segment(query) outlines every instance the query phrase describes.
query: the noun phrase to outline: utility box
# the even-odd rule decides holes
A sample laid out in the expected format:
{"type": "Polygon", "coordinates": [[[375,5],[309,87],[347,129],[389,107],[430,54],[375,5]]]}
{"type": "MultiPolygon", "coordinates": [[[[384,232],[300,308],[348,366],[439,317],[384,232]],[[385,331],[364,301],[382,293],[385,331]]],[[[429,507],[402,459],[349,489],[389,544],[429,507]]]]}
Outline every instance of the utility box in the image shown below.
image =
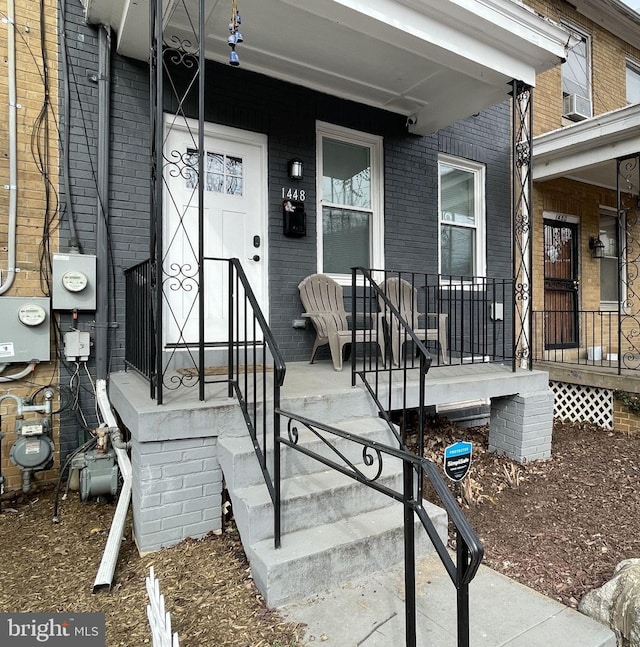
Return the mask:
{"type": "Polygon", "coordinates": [[[50,361],[50,300],[45,297],[11,297],[1,296],[0,302],[0,364],[17,362],[50,361]]]}
{"type": "Polygon", "coordinates": [[[86,332],[75,330],[64,333],[64,350],[66,361],[87,361],[90,354],[90,334],[86,332]]]}
{"type": "Polygon", "coordinates": [[[52,310],[73,310],[94,311],[96,307],[96,256],[85,254],[59,254],[52,255],[52,310]]]}

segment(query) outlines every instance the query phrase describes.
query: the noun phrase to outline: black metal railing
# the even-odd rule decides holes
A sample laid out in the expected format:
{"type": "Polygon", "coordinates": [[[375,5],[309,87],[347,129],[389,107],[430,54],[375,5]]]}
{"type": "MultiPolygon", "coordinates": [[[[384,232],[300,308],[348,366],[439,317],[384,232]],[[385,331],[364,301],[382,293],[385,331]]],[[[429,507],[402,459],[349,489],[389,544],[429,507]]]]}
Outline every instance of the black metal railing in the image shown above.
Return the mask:
{"type": "MultiPolygon", "coordinates": [[[[407,330],[412,329],[431,351],[434,366],[439,365],[489,363],[508,363],[515,367],[512,339],[514,288],[513,280],[481,277],[468,277],[389,270],[374,270],[355,268],[353,272],[351,300],[354,320],[356,316],[372,319],[377,315],[387,343],[387,356],[392,367],[415,364],[415,354],[411,356],[409,352],[415,348],[407,330]],[[398,325],[396,314],[392,309],[400,313],[410,326],[406,328],[398,325]]],[[[375,358],[371,353],[368,357],[368,365],[373,366],[375,358]]]]}
{"type": "Polygon", "coordinates": [[[533,312],[533,353],[534,361],[560,363],[598,368],[613,369],[618,374],[628,371],[640,371],[640,329],[637,318],[617,311],[590,311],[580,310],[575,313],[553,310],[533,312]]]}
{"type": "MultiPolygon", "coordinates": [[[[378,317],[378,327],[384,331],[386,357],[379,357],[379,348],[372,344],[364,345],[360,352],[363,361],[352,362],[352,384],[360,377],[382,410],[406,409],[407,401],[398,403],[398,395],[386,388],[386,384],[397,383],[405,385],[418,379],[421,354],[419,344],[423,345],[430,359],[429,366],[489,363],[507,364],[516,371],[512,342],[513,308],[514,295],[512,279],[494,279],[478,277],[460,277],[391,270],[371,270],[363,268],[353,268],[351,291],[352,320],[378,317]],[[385,390],[386,403],[381,401],[380,383],[385,390]]],[[[406,387],[403,392],[405,397],[409,392],[406,387]]]]}
{"type": "Polygon", "coordinates": [[[154,373],[155,365],[155,334],[153,296],[152,286],[153,282],[151,261],[148,259],[125,270],[125,302],[126,306],[125,329],[125,362],[126,366],[138,372],[151,382],[154,373]]]}
{"type": "MultiPolygon", "coordinates": [[[[275,488],[269,471],[268,434],[270,429],[279,434],[280,417],[277,413],[280,406],[280,395],[286,372],[286,366],[283,358],[240,262],[237,258],[229,259],[204,257],[205,265],[210,263],[228,265],[228,321],[227,380],[229,387],[229,397],[235,395],[239,404],[272,501],[275,502],[275,488]]],[[[207,378],[204,363],[205,349],[204,336],[201,334],[199,349],[201,375],[205,375],[204,383],[220,382],[222,380],[207,378]]]]}
{"type": "MultiPolygon", "coordinates": [[[[274,482],[275,486],[274,517],[274,537],[276,548],[281,544],[281,446],[290,447],[402,503],[404,507],[405,594],[406,646],[416,646],[415,541],[414,517],[419,518],[457,590],[458,647],[469,647],[469,585],[483,557],[483,547],[434,464],[424,458],[424,434],[419,432],[417,454],[408,450],[404,437],[409,409],[417,412],[417,428],[424,431],[426,419],[425,394],[426,376],[433,360],[424,342],[437,341],[442,356],[449,340],[442,339],[445,331],[437,326],[431,336],[423,333],[428,329],[413,328],[421,322],[415,313],[420,309],[416,277],[420,275],[427,306],[430,285],[427,275],[388,272],[376,273],[378,281],[373,281],[373,271],[355,267],[352,276],[351,296],[352,344],[352,384],[360,377],[397,442],[396,448],[325,425],[288,411],[276,410],[276,416],[289,418],[287,437],[278,433],[279,419],[274,434],[274,482]],[[453,524],[457,556],[455,563],[421,504],[425,476],[429,480],[453,524]],[[384,457],[398,457],[403,463],[403,486],[401,491],[380,483],[384,457]],[[331,442],[330,437],[339,437],[362,447],[362,457],[367,473],[357,466],[331,442]],[[299,443],[296,421],[309,430],[329,448],[329,456],[324,456],[299,443]],[[400,409],[403,433],[399,433],[390,415],[400,409]],[[409,343],[415,351],[410,355],[399,352],[409,343]],[[356,357],[356,338],[360,347],[360,355],[356,357]],[[389,345],[390,352],[379,352],[389,345]],[[380,344],[381,335],[388,343],[380,344]],[[411,389],[413,394],[411,403],[408,394],[411,389]],[[360,335],[356,337],[360,322],[360,335]]],[[[423,308],[438,321],[442,321],[443,309],[423,308]]],[[[477,306],[478,299],[470,301],[477,306]]]]}
{"type": "MultiPolygon", "coordinates": [[[[224,277],[226,301],[223,307],[227,315],[226,342],[213,342],[207,339],[204,328],[206,305],[201,303],[197,340],[184,339],[172,340],[158,344],[153,305],[153,264],[147,260],[125,271],[126,299],[126,340],[125,357],[126,365],[140,373],[150,381],[153,398],[155,391],[154,387],[163,381],[175,388],[182,386],[198,386],[200,399],[204,401],[206,385],[221,383],[227,385],[228,396],[237,398],[269,491],[273,500],[274,488],[268,468],[267,436],[278,420],[274,412],[280,405],[280,392],[286,373],[285,362],[239,260],[203,257],[205,268],[201,295],[205,296],[207,276],[224,277]],[[169,358],[182,352],[182,364],[188,364],[178,369],[166,368],[171,375],[159,375],[154,351],[158,345],[162,348],[166,347],[169,358]],[[211,351],[217,352],[220,359],[219,365],[207,366],[211,351]],[[212,266],[217,269],[210,273],[212,266]]],[[[163,363],[170,364],[170,359],[163,363]]]]}
{"type": "Polygon", "coordinates": [[[274,454],[275,512],[274,526],[276,547],[280,547],[281,523],[281,499],[280,448],[284,445],[305,455],[401,503],[404,507],[404,555],[406,647],[416,647],[416,589],[415,516],[420,520],[457,591],[457,647],[469,647],[469,585],[477,572],[483,556],[483,546],[467,520],[434,463],[407,450],[404,446],[396,448],[319,423],[289,411],[277,410],[279,416],[288,418],[287,435],[275,434],[276,450],[274,454]],[[422,504],[422,484],[425,477],[429,480],[449,518],[453,528],[456,550],[455,562],[422,504]],[[397,489],[381,481],[386,459],[400,459],[403,467],[402,489],[397,489]],[[298,424],[302,425],[324,444],[329,450],[325,456],[299,443],[298,424]],[[354,464],[345,451],[341,451],[332,440],[340,438],[361,448],[363,467],[354,464]]]}

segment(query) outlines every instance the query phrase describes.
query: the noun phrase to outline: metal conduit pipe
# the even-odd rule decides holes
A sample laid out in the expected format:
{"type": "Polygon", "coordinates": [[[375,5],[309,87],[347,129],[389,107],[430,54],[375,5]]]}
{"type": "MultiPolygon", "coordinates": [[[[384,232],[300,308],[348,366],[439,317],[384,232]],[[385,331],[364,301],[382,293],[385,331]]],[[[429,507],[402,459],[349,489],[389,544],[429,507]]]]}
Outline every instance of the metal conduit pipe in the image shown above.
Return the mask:
{"type": "Polygon", "coordinates": [[[76,228],[71,195],[70,168],[70,120],[71,122],[69,76],[67,50],[66,17],[65,2],[61,2],[60,7],[59,33],[58,31],[61,53],[61,59],[63,63],[61,67],[62,99],[64,114],[64,126],[62,142],[62,158],[61,162],[62,176],[62,182],[64,189],[65,208],[70,235],[68,246],[73,253],[82,252],[76,228]]]}
{"type": "Polygon", "coordinates": [[[36,364],[34,363],[29,363],[23,370],[13,374],[4,376],[0,376],[0,383],[4,383],[21,379],[25,377],[35,370],[36,364]]]}
{"type": "Polygon", "coordinates": [[[14,0],[7,0],[7,53],[9,116],[8,122],[9,134],[9,181],[6,186],[9,191],[9,200],[7,258],[7,276],[0,284],[0,295],[6,293],[11,287],[15,278],[16,250],[17,204],[17,128],[16,57],[15,34],[15,9],[14,0]]]}
{"type": "Polygon", "coordinates": [[[96,248],[97,262],[96,320],[95,346],[96,350],[96,378],[106,380],[108,367],[108,341],[109,319],[108,301],[109,289],[108,219],[109,215],[109,151],[110,129],[110,96],[111,28],[102,24],[99,29],[98,116],[97,195],[98,193],[97,234],[96,248]]]}

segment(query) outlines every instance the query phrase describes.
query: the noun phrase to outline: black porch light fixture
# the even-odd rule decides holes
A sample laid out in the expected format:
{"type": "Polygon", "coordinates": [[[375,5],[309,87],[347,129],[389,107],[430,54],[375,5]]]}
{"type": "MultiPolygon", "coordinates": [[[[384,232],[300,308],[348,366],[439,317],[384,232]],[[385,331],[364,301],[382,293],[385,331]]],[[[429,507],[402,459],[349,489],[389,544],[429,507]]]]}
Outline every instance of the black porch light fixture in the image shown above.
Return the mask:
{"type": "Polygon", "coordinates": [[[303,180],[303,162],[299,158],[289,159],[287,167],[289,179],[294,180],[303,180]]]}
{"type": "Polygon", "coordinates": [[[591,250],[591,254],[593,258],[600,259],[604,257],[604,252],[605,246],[599,237],[589,237],[589,249],[591,250]]]}

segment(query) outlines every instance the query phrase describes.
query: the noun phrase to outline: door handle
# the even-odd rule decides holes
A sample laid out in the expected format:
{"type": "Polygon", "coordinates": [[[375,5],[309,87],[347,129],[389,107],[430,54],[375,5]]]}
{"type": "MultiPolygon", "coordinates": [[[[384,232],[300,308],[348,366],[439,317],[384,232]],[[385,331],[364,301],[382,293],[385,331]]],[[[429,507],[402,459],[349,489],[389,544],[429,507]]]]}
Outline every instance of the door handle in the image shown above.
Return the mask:
{"type": "Polygon", "coordinates": [[[260,256],[256,254],[252,257],[251,257],[248,259],[256,262],[260,261],[260,256]]]}

